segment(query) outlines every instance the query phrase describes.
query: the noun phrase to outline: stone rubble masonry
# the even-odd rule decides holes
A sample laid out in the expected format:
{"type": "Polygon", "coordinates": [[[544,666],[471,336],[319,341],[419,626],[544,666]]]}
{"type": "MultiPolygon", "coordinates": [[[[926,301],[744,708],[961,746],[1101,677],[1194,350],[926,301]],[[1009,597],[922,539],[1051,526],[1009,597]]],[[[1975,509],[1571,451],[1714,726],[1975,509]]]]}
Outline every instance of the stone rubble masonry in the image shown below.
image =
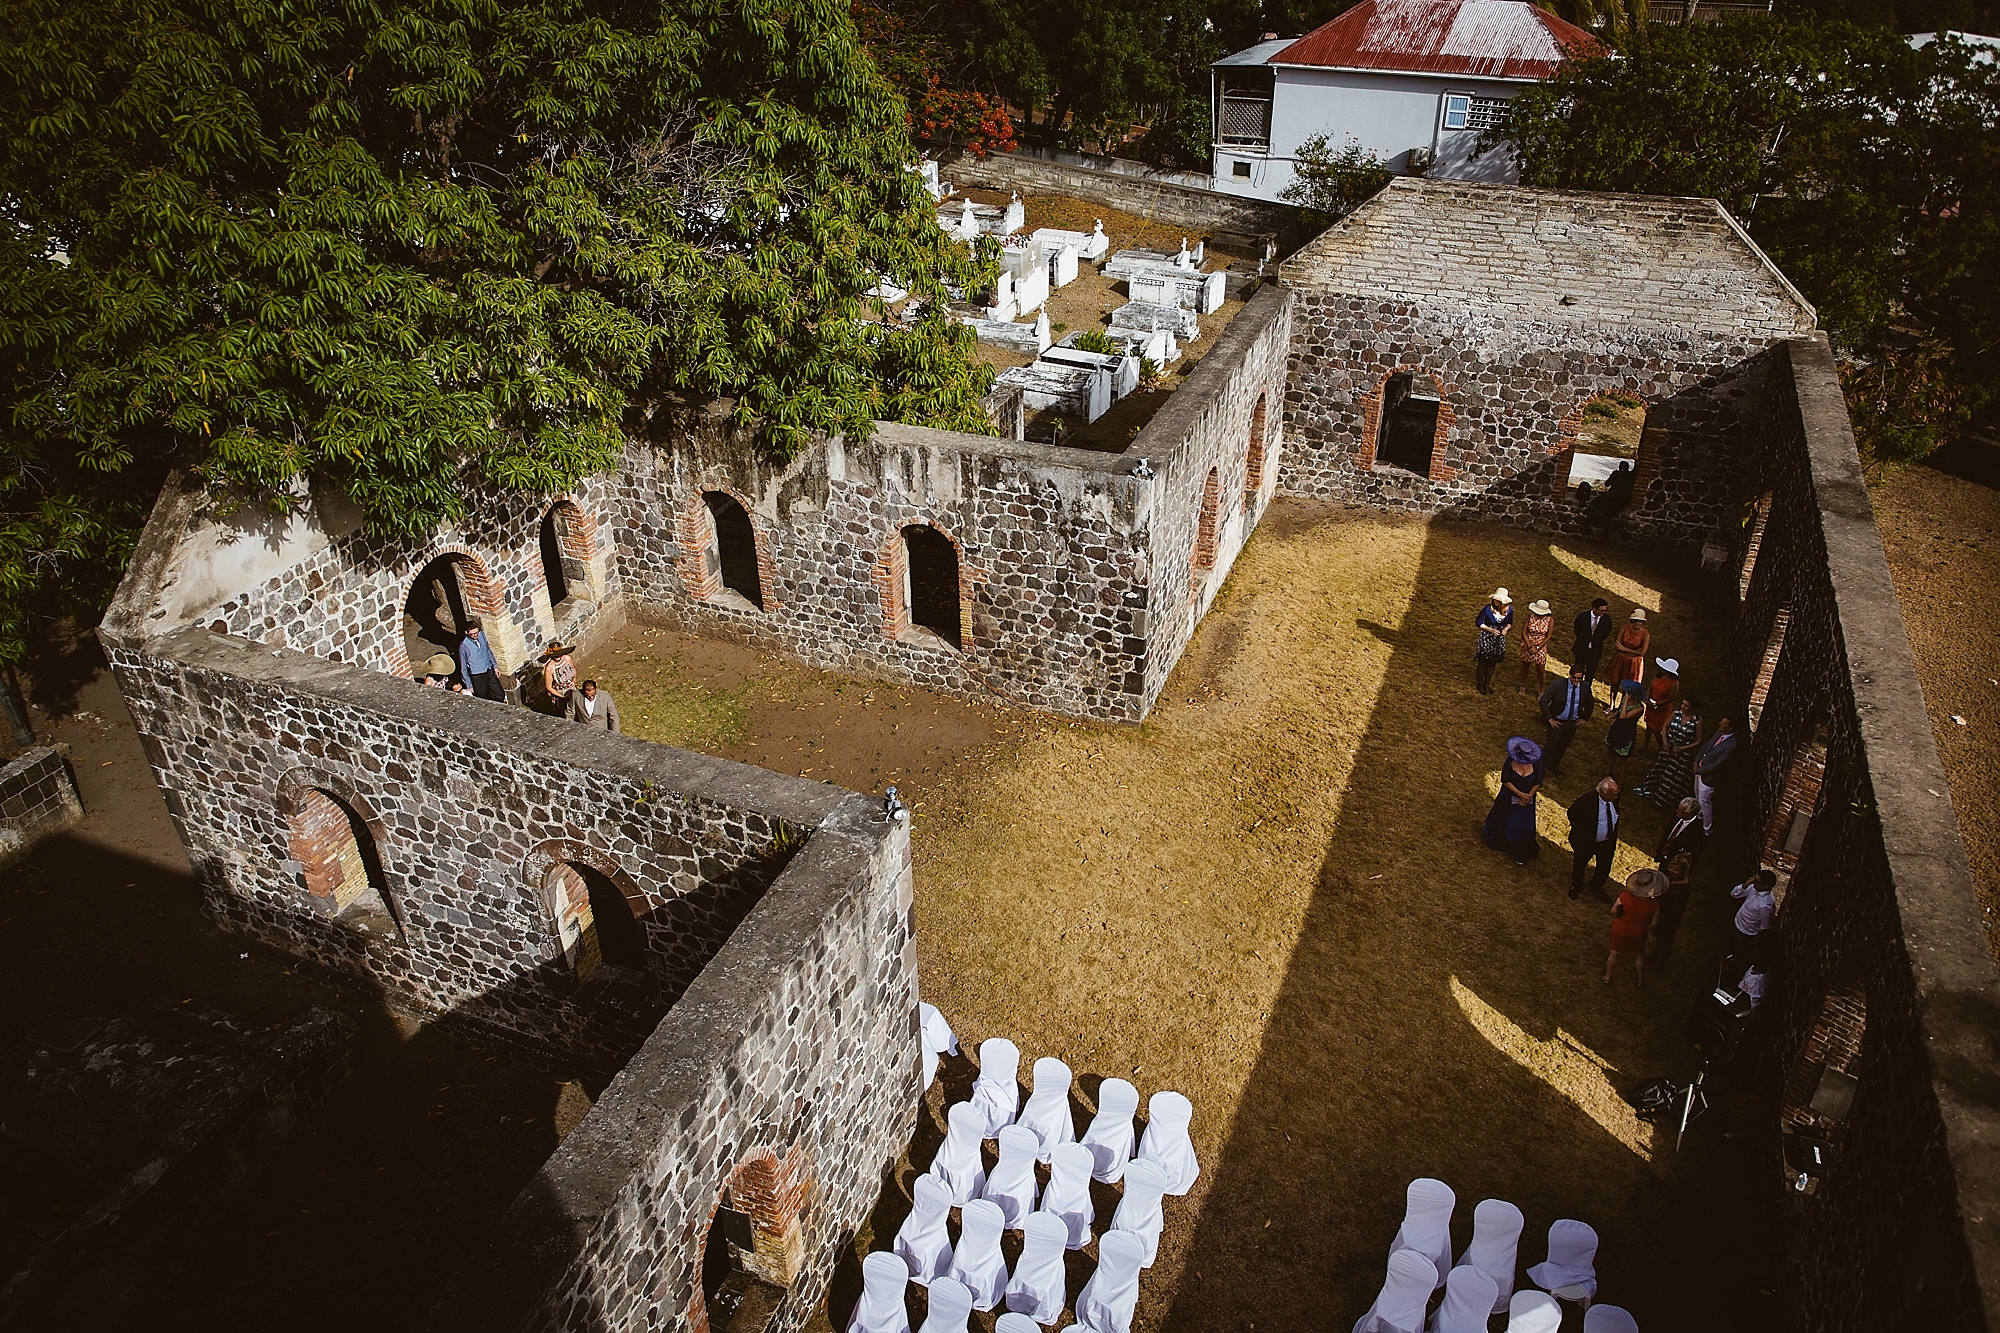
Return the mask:
{"type": "Polygon", "coordinates": [[[77,824],[85,814],[67,758],[67,747],[36,746],[0,769],[0,869],[19,861],[40,839],[77,824]]]}
{"type": "Polygon", "coordinates": [[[1734,527],[1754,442],[1754,412],[1770,391],[1774,347],[1815,327],[1815,313],[1714,201],[1578,194],[1398,177],[1386,190],[1284,263],[1280,279],[1297,293],[1286,408],[1291,441],[1281,485],[1286,492],[1412,512],[1447,512],[1575,535],[1585,528],[1566,484],[1583,407],[1607,392],[1637,395],[1647,406],[1632,506],[1619,522],[1632,537],[1690,547],[1734,527]],[[1444,402],[1430,472],[1422,477],[1375,458],[1383,386],[1399,370],[1415,370],[1435,380],[1444,402]]]}
{"type": "MultiPolygon", "coordinates": [[[[1790,616],[1757,731],[1727,795],[1759,831],[1775,827],[1787,805],[1808,799],[1797,758],[1824,742],[1820,792],[1776,922],[1777,944],[1762,1020],[1775,1033],[1760,1075],[1774,1097],[1808,1047],[1828,995],[1851,995],[1866,1024],[1850,1072],[1859,1083],[1825,1179],[1810,1197],[1789,1193],[1783,1305],[1799,1333],[1861,1333],[1894,1328],[2000,1329],[2000,1010],[2000,987],[1883,547],[1873,519],[1832,355],[1821,335],[1779,347],[1779,384],[1759,425],[1764,444],[1749,494],[1773,493],[1730,651],[1740,698],[1758,677],[1780,608],[1790,616]]],[[[1782,1181],[1774,1150],[1767,1170],[1782,1181]]]]}

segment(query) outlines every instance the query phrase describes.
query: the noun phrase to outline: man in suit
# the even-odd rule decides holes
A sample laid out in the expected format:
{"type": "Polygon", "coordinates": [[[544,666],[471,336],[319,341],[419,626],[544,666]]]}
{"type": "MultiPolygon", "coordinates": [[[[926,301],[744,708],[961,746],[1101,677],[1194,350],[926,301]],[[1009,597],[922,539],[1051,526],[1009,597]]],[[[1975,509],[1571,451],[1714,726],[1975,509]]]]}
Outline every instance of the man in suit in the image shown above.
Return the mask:
{"type": "Polygon", "coordinates": [[[1568,807],[1569,833],[1573,854],[1572,882],[1568,897],[1577,899],[1585,887],[1586,873],[1594,857],[1596,863],[1595,873],[1588,884],[1593,896],[1606,903],[1612,901],[1605,891],[1617,842],[1619,787],[1614,780],[1607,778],[1568,807]]]}
{"type": "Polygon", "coordinates": [[[1592,716],[1594,704],[1588,668],[1580,664],[1573,666],[1568,678],[1551,683],[1537,699],[1547,730],[1543,754],[1549,774],[1560,774],[1562,760],[1581,722],[1592,716]]]}
{"type": "Polygon", "coordinates": [[[1734,732],[1732,719],[1725,717],[1718,722],[1717,729],[1697,752],[1693,765],[1694,782],[1704,835],[1712,834],[1714,817],[1713,797],[1716,786],[1721,780],[1723,772],[1735,758],[1739,742],[1734,732]]]}
{"type": "Polygon", "coordinates": [[[1605,643],[1614,627],[1608,612],[1609,603],[1604,599],[1598,598],[1593,601],[1589,609],[1578,614],[1573,625],[1572,666],[1581,666],[1587,679],[1594,677],[1602,656],[1605,643]]]}
{"type": "Polygon", "coordinates": [[[566,716],[571,720],[615,733],[620,732],[620,719],[613,697],[606,691],[600,690],[595,679],[590,679],[569,693],[566,716]]]}
{"type": "Polygon", "coordinates": [[[1676,817],[1666,826],[1656,851],[1656,862],[1663,869],[1677,852],[1684,850],[1690,853],[1692,863],[1698,864],[1706,836],[1701,824],[1699,801],[1691,796],[1679,801],[1676,817]]]}

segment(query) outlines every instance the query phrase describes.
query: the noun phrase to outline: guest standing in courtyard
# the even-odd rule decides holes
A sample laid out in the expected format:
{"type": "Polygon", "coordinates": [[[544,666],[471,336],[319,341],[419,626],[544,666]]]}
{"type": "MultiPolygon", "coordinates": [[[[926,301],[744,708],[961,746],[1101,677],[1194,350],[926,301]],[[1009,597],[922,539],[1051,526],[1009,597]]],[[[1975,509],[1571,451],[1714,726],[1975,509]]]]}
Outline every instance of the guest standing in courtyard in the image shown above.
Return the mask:
{"type": "Polygon", "coordinates": [[[1662,750],[1644,781],[1635,789],[1635,793],[1663,810],[1692,795],[1694,789],[1692,767],[1695,754],[1702,741],[1701,722],[1695,700],[1683,693],[1676,701],[1662,733],[1662,750]]]}
{"type": "Polygon", "coordinates": [[[1614,643],[1611,667],[1607,679],[1614,686],[1626,680],[1645,681],[1645,662],[1650,649],[1650,633],[1644,608],[1634,608],[1626,623],[1620,630],[1614,643]]]}
{"type": "Polygon", "coordinates": [[[1515,692],[1537,697],[1546,685],[1547,657],[1554,621],[1552,609],[1546,600],[1536,600],[1527,605],[1528,616],[1522,626],[1523,637],[1518,646],[1521,681],[1515,692]]]}
{"type": "Polygon", "coordinates": [[[1607,732],[1603,743],[1609,752],[1607,775],[1623,783],[1630,757],[1638,742],[1640,720],[1644,712],[1644,701],[1638,681],[1627,679],[1620,682],[1609,709],[1607,732]]]}
{"type": "Polygon", "coordinates": [[[1568,807],[1569,836],[1573,854],[1572,881],[1568,897],[1578,899],[1587,882],[1592,895],[1607,903],[1612,900],[1603,892],[1610,875],[1617,841],[1619,787],[1614,780],[1607,778],[1568,807]],[[1594,876],[1588,873],[1593,859],[1596,863],[1594,876]]]}
{"type": "Polygon", "coordinates": [[[1743,901],[1732,921],[1736,942],[1731,954],[1749,961],[1763,959],[1764,936],[1774,925],[1776,873],[1767,868],[1760,868],[1742,883],[1731,890],[1732,898],[1743,901]]]}
{"type": "Polygon", "coordinates": [[[600,690],[596,680],[585,680],[580,688],[570,692],[567,713],[569,720],[616,733],[621,730],[620,717],[610,692],[600,690]]]}
{"type": "Polygon", "coordinates": [[[1692,855],[1684,849],[1675,852],[1660,869],[1667,877],[1668,887],[1659,900],[1660,908],[1653,932],[1655,967],[1663,967],[1670,960],[1675,940],[1691,896],[1692,855]]]}
{"type": "Polygon", "coordinates": [[[1504,586],[1495,590],[1486,606],[1482,607],[1474,619],[1478,637],[1475,647],[1476,687],[1481,694],[1490,694],[1493,675],[1504,658],[1506,649],[1506,637],[1513,623],[1510,594],[1504,586]]]}
{"type": "Polygon", "coordinates": [[[1487,847],[1510,854],[1517,865],[1524,865],[1537,856],[1539,851],[1536,817],[1537,794],[1543,780],[1541,747],[1525,737],[1514,737],[1508,742],[1506,758],[1500,773],[1500,789],[1482,829],[1482,840],[1487,847]]]}
{"type": "Polygon", "coordinates": [[[1548,772],[1559,775],[1563,757],[1570,745],[1581,722],[1588,719],[1594,711],[1594,699],[1587,671],[1580,665],[1575,665],[1566,680],[1551,683],[1539,696],[1538,705],[1547,728],[1544,755],[1548,772]]]}
{"type": "Polygon", "coordinates": [[[1676,855],[1682,852],[1688,853],[1691,863],[1699,860],[1701,851],[1705,844],[1705,835],[1701,829],[1699,803],[1690,795],[1679,802],[1675,819],[1669,822],[1656,849],[1656,860],[1663,868],[1676,855]]]}
{"type": "Polygon", "coordinates": [[[1644,988],[1645,946],[1650,926],[1660,908],[1660,900],[1669,888],[1667,876],[1659,870],[1642,869],[1629,876],[1621,893],[1612,908],[1610,947],[1602,980],[1607,986],[1611,983],[1615,966],[1622,954],[1632,956],[1639,990],[1644,988]]]}
{"type": "Polygon", "coordinates": [[[1673,713],[1673,699],[1679,683],[1679,662],[1672,657],[1658,657],[1655,662],[1655,674],[1645,689],[1645,729],[1644,748],[1660,749],[1663,744],[1664,733],[1668,722],[1673,713]]]}
{"type": "Polygon", "coordinates": [[[1716,731],[1695,753],[1692,767],[1694,788],[1701,810],[1704,834],[1712,834],[1714,818],[1713,800],[1716,786],[1736,755],[1738,741],[1730,718],[1724,717],[1719,720],[1716,731]]]}
{"type": "Polygon", "coordinates": [[[1573,625],[1572,667],[1582,666],[1587,679],[1594,678],[1607,639],[1612,629],[1608,602],[1601,597],[1593,601],[1587,610],[1578,614],[1573,625]]]}
{"type": "Polygon", "coordinates": [[[476,618],[469,618],[458,648],[458,660],[461,679],[470,692],[481,698],[496,701],[505,701],[505,693],[498,679],[497,662],[483,634],[483,622],[476,618]]]}
{"type": "Polygon", "coordinates": [[[545,710],[557,716],[565,712],[570,694],[577,686],[577,680],[573,646],[557,642],[549,645],[544,651],[544,660],[541,673],[541,681],[545,710]]]}

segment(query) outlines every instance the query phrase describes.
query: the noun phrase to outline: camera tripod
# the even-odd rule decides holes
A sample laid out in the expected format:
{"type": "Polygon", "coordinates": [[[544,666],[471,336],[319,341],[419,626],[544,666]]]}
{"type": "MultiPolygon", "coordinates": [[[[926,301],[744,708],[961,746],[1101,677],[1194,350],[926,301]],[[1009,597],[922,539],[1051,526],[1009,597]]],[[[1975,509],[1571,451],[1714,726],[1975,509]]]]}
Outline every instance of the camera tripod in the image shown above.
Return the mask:
{"type": "Polygon", "coordinates": [[[1676,1137],[1675,1152],[1679,1152],[1688,1129],[1696,1117],[1709,1109],[1704,1084],[1710,1066],[1705,1060],[1691,1082],[1681,1091],[1680,1098],[1683,1102],[1683,1108],[1676,1137]]]}

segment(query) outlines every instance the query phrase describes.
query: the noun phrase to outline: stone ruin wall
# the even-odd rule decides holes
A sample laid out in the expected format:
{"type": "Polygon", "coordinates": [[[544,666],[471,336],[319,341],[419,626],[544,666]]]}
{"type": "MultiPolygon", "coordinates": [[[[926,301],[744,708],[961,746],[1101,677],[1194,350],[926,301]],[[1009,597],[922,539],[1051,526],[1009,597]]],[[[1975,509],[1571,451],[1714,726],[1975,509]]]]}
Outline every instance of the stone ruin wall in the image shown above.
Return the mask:
{"type": "Polygon", "coordinates": [[[1287,414],[1290,439],[1282,481],[1284,492],[1414,513],[1444,513],[1582,536],[1583,515],[1566,483],[1583,407],[1608,391],[1636,395],[1647,404],[1633,503],[1619,524],[1633,536],[1692,548],[1731,529],[1748,483],[1746,466],[1784,331],[1748,329],[1732,333],[1528,322],[1510,313],[1303,289],[1296,296],[1287,414]],[[1400,369],[1424,372],[1439,386],[1444,405],[1428,477],[1375,460],[1383,384],[1400,369]]]}
{"type": "MultiPolygon", "coordinates": [[[[1832,1129],[1834,1164],[1812,1194],[1786,1191],[1784,1263],[1790,1327],[1805,1333],[1868,1333],[1886,1328],[2000,1328],[2000,1170],[2000,1086],[2000,987],[1884,552],[1868,500],[1832,356],[1822,337],[1780,348],[1775,390],[1765,405],[1757,484],[1770,498],[1745,534],[1744,600],[1731,652],[1738,687],[1762,708],[1733,796],[1759,833],[1765,862],[1787,876],[1777,920],[1779,947],[1763,1022],[1777,1029],[1759,1076],[1790,1124],[1825,1130],[1806,1107],[1827,1048],[1860,1028],[1844,1071],[1858,1080],[1850,1112],[1832,1129]],[[1786,851],[1799,814],[1809,820],[1795,855],[1786,851]]],[[[1774,1189],[1785,1180],[1775,1150],[1768,1164],[1774,1189]]]]}
{"type": "Polygon", "coordinates": [[[912,889],[907,830],[883,821],[879,803],[851,794],[828,816],[782,877],[510,1208],[488,1250],[459,1273],[426,1324],[451,1331],[661,1328],[706,1333],[709,1323],[701,1292],[702,1253],[721,1204],[748,1215],[753,1245],[738,1255],[744,1269],[785,1293],[767,1330],[793,1333],[809,1321],[842,1254],[879,1196],[883,1178],[914,1130],[920,1078],[912,889]]]}

